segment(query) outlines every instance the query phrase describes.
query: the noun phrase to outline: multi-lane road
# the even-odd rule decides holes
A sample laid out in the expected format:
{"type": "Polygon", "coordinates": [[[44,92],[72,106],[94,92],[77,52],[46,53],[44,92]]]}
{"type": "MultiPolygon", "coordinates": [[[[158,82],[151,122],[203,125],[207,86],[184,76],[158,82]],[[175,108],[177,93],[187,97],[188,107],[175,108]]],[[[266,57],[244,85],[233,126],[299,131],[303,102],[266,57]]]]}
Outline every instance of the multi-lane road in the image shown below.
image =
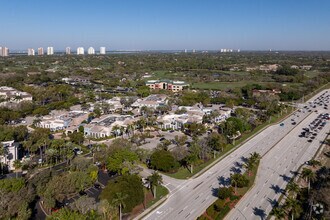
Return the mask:
{"type": "MultiPolygon", "coordinates": [[[[144,219],[156,220],[157,219],[195,219],[199,216],[217,199],[214,193],[219,186],[230,184],[229,174],[242,170],[241,165],[251,152],[259,152],[262,157],[258,174],[255,186],[243,198],[229,214],[226,219],[256,219],[267,216],[271,209],[271,205],[278,199],[281,191],[285,186],[292,174],[301,164],[310,159],[320,145],[320,141],[325,137],[327,131],[329,131],[329,124],[328,122],[312,142],[307,142],[307,139],[298,137],[304,127],[305,127],[321,113],[327,111],[318,106],[312,111],[303,110],[292,115],[283,121],[284,127],[277,124],[267,128],[226,157],[197,178],[181,181],[176,180],[166,177],[164,182],[166,186],[170,188],[170,193],[168,199],[160,206],[147,215],[144,219]],[[297,123],[292,125],[293,120],[297,123]],[[319,113],[314,112],[317,109],[319,113]]],[[[324,91],[323,91],[308,101],[312,101],[324,91]]]]}

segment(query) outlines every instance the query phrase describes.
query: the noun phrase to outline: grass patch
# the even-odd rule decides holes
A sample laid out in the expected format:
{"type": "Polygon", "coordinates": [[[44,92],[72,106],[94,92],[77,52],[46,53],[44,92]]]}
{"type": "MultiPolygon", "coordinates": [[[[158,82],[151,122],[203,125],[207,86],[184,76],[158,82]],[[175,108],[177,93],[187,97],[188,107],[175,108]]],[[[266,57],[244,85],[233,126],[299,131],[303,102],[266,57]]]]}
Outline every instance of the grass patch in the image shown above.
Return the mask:
{"type": "Polygon", "coordinates": [[[147,208],[151,207],[154,204],[164,197],[169,193],[168,189],[166,187],[159,185],[161,186],[157,186],[156,193],[156,198],[155,198],[152,200],[147,202],[146,207],[147,208]]]}

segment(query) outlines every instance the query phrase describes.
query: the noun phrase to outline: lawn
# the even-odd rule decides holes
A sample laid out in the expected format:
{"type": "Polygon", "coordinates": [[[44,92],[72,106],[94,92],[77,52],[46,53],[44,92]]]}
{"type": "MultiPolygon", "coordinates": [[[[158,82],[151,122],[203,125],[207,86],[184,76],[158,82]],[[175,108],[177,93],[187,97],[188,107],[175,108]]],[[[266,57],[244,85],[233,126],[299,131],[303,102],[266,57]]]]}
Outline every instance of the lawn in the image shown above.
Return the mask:
{"type": "Polygon", "coordinates": [[[167,195],[169,191],[168,190],[166,187],[162,186],[157,186],[156,193],[156,198],[154,198],[154,199],[147,202],[146,207],[148,208],[150,207],[161,199],[167,195]]]}
{"type": "Polygon", "coordinates": [[[215,82],[215,81],[213,82],[204,82],[192,83],[191,88],[194,89],[205,89],[222,90],[233,89],[237,88],[241,88],[247,85],[248,84],[254,84],[265,85],[265,86],[269,84],[277,84],[273,82],[267,82],[251,81],[247,81],[229,82],[219,82],[221,81],[215,82]]]}

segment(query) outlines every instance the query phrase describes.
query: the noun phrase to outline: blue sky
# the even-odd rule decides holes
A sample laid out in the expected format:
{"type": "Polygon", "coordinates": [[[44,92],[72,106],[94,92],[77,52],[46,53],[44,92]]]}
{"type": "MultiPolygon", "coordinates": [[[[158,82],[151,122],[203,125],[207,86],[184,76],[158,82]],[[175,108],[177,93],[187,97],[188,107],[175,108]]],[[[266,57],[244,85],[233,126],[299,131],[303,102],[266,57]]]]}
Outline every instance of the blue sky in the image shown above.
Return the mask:
{"type": "Polygon", "coordinates": [[[74,48],[80,46],[97,48],[104,45],[109,49],[125,49],[129,50],[140,49],[199,49],[216,50],[222,48],[229,48],[245,50],[266,50],[271,48],[275,50],[330,50],[330,0],[325,0],[0,0],[0,45],[6,46],[12,49],[22,49],[52,46],[57,50],[62,50],[67,46],[74,48]]]}

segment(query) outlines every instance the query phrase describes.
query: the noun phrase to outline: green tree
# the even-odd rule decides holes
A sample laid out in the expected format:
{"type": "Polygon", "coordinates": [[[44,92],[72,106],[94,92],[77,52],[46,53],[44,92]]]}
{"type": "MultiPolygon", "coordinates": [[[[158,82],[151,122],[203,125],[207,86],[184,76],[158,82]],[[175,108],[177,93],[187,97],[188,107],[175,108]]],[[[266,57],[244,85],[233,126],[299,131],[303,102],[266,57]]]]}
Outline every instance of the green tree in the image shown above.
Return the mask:
{"type": "MultiPolygon", "coordinates": [[[[291,192],[295,194],[300,192],[300,188],[298,184],[297,185],[294,181],[290,181],[287,186],[287,191],[288,193],[291,192]]],[[[295,197],[294,195],[293,198],[295,197]]]]}
{"type": "Polygon", "coordinates": [[[284,206],[287,210],[289,212],[290,212],[292,220],[293,219],[298,218],[300,214],[302,211],[302,209],[300,205],[300,202],[295,199],[289,197],[289,198],[286,199],[284,206]]]}
{"type": "Polygon", "coordinates": [[[118,173],[122,175],[126,173],[129,173],[130,171],[127,166],[124,166],[127,162],[131,164],[133,166],[138,159],[138,158],[137,154],[127,149],[121,149],[116,151],[111,155],[110,155],[107,161],[107,169],[110,171],[118,173]]]}
{"type": "Polygon", "coordinates": [[[308,190],[310,190],[310,186],[311,182],[315,180],[316,176],[316,175],[312,170],[307,168],[303,168],[302,172],[301,173],[301,177],[304,178],[305,178],[305,179],[308,184],[308,190]]]}
{"type": "Polygon", "coordinates": [[[125,208],[126,204],[125,205],[125,200],[128,196],[128,195],[120,193],[121,192],[117,192],[114,197],[112,201],[113,204],[118,206],[119,208],[119,220],[123,219],[122,218],[122,207],[125,208]]]}
{"type": "Polygon", "coordinates": [[[281,207],[277,206],[275,207],[274,207],[270,213],[270,215],[274,216],[277,219],[281,220],[285,218],[286,216],[285,210],[281,207]]]}
{"type": "Polygon", "coordinates": [[[178,168],[179,164],[178,163],[173,156],[171,152],[164,150],[160,149],[162,150],[157,150],[152,154],[150,158],[151,162],[150,161],[151,168],[162,171],[167,172],[172,171],[178,168]]]}
{"type": "Polygon", "coordinates": [[[229,187],[219,187],[218,191],[218,195],[219,199],[226,199],[231,197],[232,195],[232,189],[231,187],[227,188],[229,187]]]}
{"type": "Polygon", "coordinates": [[[223,135],[216,133],[213,132],[213,134],[212,132],[210,136],[209,134],[208,141],[208,145],[214,150],[219,151],[223,151],[227,144],[227,140],[226,139],[223,135]]]}
{"type": "Polygon", "coordinates": [[[111,205],[112,203],[114,198],[116,198],[116,193],[121,193],[124,195],[128,195],[128,197],[124,199],[124,203],[126,204],[122,211],[125,212],[129,212],[136,206],[140,204],[144,201],[144,195],[142,182],[140,177],[136,175],[130,175],[126,174],[117,178],[117,179],[113,181],[109,181],[109,182],[103,191],[101,192],[100,199],[104,199],[107,200],[111,205]]]}
{"type": "Polygon", "coordinates": [[[153,195],[155,199],[156,197],[156,192],[157,186],[158,186],[163,183],[163,180],[161,175],[156,171],[151,174],[153,175],[148,176],[147,181],[149,182],[150,186],[153,191],[153,195]]]}

